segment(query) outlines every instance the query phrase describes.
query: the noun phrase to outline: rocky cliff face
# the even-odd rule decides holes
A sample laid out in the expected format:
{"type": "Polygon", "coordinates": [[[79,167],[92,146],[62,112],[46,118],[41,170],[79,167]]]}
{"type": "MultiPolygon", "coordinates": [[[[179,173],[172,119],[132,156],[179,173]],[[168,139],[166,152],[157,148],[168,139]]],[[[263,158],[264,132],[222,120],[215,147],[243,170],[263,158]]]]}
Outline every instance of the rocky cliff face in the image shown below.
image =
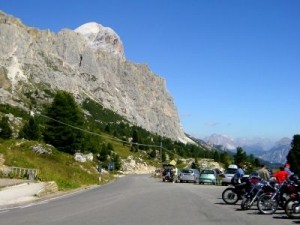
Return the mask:
{"type": "Polygon", "coordinates": [[[38,104],[51,101],[50,93],[56,90],[64,90],[74,94],[77,100],[81,101],[87,97],[91,98],[126,118],[133,123],[144,128],[149,131],[177,140],[185,141],[187,140],[180,125],[178,114],[172,98],[166,89],[166,81],[160,77],[152,73],[146,65],[126,61],[122,43],[119,37],[113,30],[94,23],[85,24],[74,31],[66,29],[54,34],[48,30],[41,30],[23,25],[20,20],[0,12],[0,101],[26,108],[33,103],[38,104]]]}

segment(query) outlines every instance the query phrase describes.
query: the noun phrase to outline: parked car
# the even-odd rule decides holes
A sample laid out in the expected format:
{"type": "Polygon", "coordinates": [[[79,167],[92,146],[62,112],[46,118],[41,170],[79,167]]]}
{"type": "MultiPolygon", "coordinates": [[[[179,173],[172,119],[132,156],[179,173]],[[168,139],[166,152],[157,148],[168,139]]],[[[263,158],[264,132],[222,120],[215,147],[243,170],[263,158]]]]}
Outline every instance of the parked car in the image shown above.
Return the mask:
{"type": "Polygon", "coordinates": [[[199,176],[200,174],[198,169],[184,168],[186,169],[182,169],[179,174],[178,178],[181,183],[184,182],[188,182],[199,183],[199,176]]]}
{"type": "Polygon", "coordinates": [[[230,184],[231,184],[231,180],[232,178],[235,174],[237,170],[237,166],[235,165],[230,165],[224,172],[224,173],[220,175],[222,177],[221,182],[222,185],[224,186],[230,184]]]}
{"type": "Polygon", "coordinates": [[[208,183],[216,185],[217,183],[217,175],[215,170],[209,169],[205,169],[200,172],[199,180],[199,184],[203,184],[208,183]]]}

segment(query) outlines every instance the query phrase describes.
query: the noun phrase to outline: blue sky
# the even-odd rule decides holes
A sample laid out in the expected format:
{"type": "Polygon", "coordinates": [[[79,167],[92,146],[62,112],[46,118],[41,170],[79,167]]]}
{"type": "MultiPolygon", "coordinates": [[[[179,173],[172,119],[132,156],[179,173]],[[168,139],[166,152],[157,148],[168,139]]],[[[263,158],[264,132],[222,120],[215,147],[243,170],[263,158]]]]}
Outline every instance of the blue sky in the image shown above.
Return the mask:
{"type": "Polygon", "coordinates": [[[300,134],[300,1],[294,0],[152,0],[78,0],[74,1],[38,0],[0,0],[0,10],[17,17],[26,25],[56,32],[64,28],[74,29],[87,22],[96,22],[113,29],[120,37],[123,43],[127,60],[137,63],[146,63],[154,73],[166,79],[168,90],[174,99],[183,128],[188,133],[200,138],[208,136],[213,133],[225,134],[234,138],[243,137],[250,138],[257,137],[278,139],[282,137],[292,138],[294,134],[300,134]]]}

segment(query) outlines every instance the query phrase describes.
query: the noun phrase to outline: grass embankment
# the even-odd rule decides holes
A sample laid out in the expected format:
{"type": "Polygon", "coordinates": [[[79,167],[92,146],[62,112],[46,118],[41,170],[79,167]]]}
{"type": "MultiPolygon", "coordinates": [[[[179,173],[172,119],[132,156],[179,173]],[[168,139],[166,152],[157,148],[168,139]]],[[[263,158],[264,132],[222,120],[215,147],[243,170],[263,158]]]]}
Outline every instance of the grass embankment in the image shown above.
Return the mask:
{"type": "MultiPolygon", "coordinates": [[[[91,185],[103,184],[115,179],[115,173],[101,173],[101,181],[99,181],[99,172],[96,170],[98,162],[95,156],[93,161],[83,163],[75,161],[74,156],[60,151],[53,147],[37,141],[17,140],[8,140],[6,141],[0,141],[0,152],[3,156],[5,166],[37,169],[38,173],[36,179],[40,181],[54,181],[57,183],[59,190],[69,190],[91,185]],[[52,154],[45,153],[41,154],[33,151],[33,147],[40,145],[52,154]]],[[[131,155],[135,158],[141,158],[149,165],[154,165],[158,167],[160,166],[159,162],[150,160],[147,156],[141,152],[131,152],[129,145],[124,145],[120,142],[112,140],[108,137],[103,137],[104,141],[112,143],[114,150],[120,157],[124,159],[131,155]]],[[[27,177],[18,176],[18,174],[10,174],[10,178],[15,178],[26,179],[27,177]]]]}
{"type": "MultiPolygon", "coordinates": [[[[96,168],[97,163],[96,161],[80,163],[75,161],[72,155],[57,151],[55,148],[38,142],[19,140],[0,141],[0,154],[2,154],[5,161],[4,164],[6,166],[38,169],[38,173],[36,179],[42,181],[54,181],[57,183],[59,190],[68,190],[78,188],[84,186],[99,184],[99,174],[96,168]],[[34,152],[32,148],[37,145],[41,145],[51,151],[51,155],[46,153],[42,154],[34,152]]],[[[103,183],[107,182],[113,179],[113,174],[103,174],[101,181],[103,183]]],[[[16,174],[10,174],[11,178],[23,178],[25,177],[20,177],[16,174]]]]}

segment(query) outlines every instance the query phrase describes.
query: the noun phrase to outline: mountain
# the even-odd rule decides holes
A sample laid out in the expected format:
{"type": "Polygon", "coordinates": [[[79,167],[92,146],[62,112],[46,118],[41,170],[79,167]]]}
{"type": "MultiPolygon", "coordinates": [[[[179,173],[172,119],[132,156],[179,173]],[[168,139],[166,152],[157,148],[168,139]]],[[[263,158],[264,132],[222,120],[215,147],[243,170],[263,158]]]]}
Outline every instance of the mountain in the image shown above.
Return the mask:
{"type": "Polygon", "coordinates": [[[51,102],[54,93],[58,90],[63,90],[73,94],[78,102],[82,102],[87,98],[93,99],[104,107],[111,110],[125,118],[133,124],[141,127],[153,133],[183,142],[191,141],[185,135],[181,126],[177,110],[172,97],[166,88],[166,81],[161,77],[153,73],[147,65],[126,61],[122,40],[112,29],[93,22],[85,24],[74,30],[64,29],[56,33],[46,30],[41,30],[26,26],[18,19],[0,11],[0,103],[10,104],[28,110],[39,111],[43,105],[51,102]]]}
{"type": "Polygon", "coordinates": [[[236,146],[232,138],[228,137],[230,136],[216,134],[212,134],[204,139],[210,146],[219,146],[220,149],[220,145],[223,150],[231,150],[231,151],[236,149],[236,146]]]}
{"type": "Polygon", "coordinates": [[[229,136],[217,134],[212,134],[204,139],[209,145],[214,147],[218,146],[219,149],[227,150],[235,152],[237,147],[242,147],[248,154],[252,154],[257,157],[263,160],[267,161],[271,163],[281,163],[281,164],[285,163],[287,155],[290,149],[291,141],[293,141],[289,138],[283,138],[276,142],[275,143],[268,139],[263,138],[247,139],[243,138],[235,139],[229,137],[229,136]]]}
{"type": "Polygon", "coordinates": [[[209,151],[218,150],[217,148],[214,148],[214,146],[212,146],[205,141],[194,137],[192,135],[185,133],[186,136],[195,143],[199,145],[201,148],[209,151]]]}
{"type": "Polygon", "coordinates": [[[288,138],[282,138],[282,139],[277,142],[276,142],[275,146],[270,149],[269,150],[264,152],[259,155],[260,158],[267,160],[272,163],[279,163],[284,164],[286,161],[286,157],[291,147],[291,142],[292,140],[288,138]]]}
{"type": "Polygon", "coordinates": [[[248,139],[246,138],[238,138],[234,140],[234,141],[237,146],[241,146],[249,153],[262,152],[268,150],[274,146],[274,141],[267,138],[263,138],[257,137],[255,138],[248,139]]]}

